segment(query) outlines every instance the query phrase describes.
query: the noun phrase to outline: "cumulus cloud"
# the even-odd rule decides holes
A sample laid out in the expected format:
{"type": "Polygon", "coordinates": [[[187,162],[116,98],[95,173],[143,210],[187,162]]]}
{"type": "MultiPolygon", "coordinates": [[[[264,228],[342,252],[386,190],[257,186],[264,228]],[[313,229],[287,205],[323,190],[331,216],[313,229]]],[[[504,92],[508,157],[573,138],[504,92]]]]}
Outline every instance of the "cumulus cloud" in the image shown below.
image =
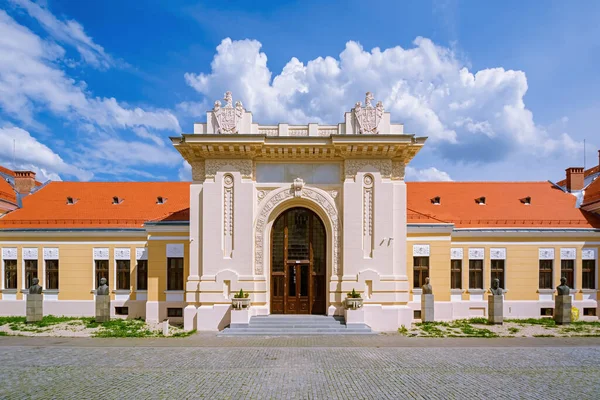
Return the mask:
{"type": "Polygon", "coordinates": [[[33,18],[54,38],[75,48],[86,63],[96,68],[102,69],[106,69],[115,65],[115,61],[112,56],[106,53],[103,47],[93,41],[93,39],[86,34],[82,25],[73,20],[62,21],[57,18],[46,8],[39,4],[29,0],[8,0],[14,5],[23,9],[33,18]]]}
{"type": "Polygon", "coordinates": [[[192,179],[192,170],[191,166],[188,162],[184,160],[178,172],[178,177],[180,181],[191,181],[192,179]]]}
{"type": "Polygon", "coordinates": [[[60,174],[76,177],[81,180],[88,180],[92,178],[93,174],[88,171],[83,170],[64,161],[61,157],[48,147],[31,136],[29,132],[20,128],[11,126],[0,128],[0,148],[7,150],[0,152],[0,164],[16,170],[34,170],[38,175],[38,180],[43,181],[50,179],[55,180],[61,180],[60,174]],[[13,145],[15,151],[13,156],[13,145]]]}
{"type": "Polygon", "coordinates": [[[423,169],[416,169],[407,165],[405,172],[407,181],[452,181],[448,173],[440,170],[434,167],[423,169]]]}
{"type": "Polygon", "coordinates": [[[486,162],[490,160],[505,159],[507,155],[516,152],[546,156],[562,151],[575,149],[579,145],[568,134],[554,135],[535,123],[532,112],[525,106],[524,97],[528,88],[525,72],[495,68],[472,71],[451,49],[435,45],[430,39],[418,37],[411,48],[396,47],[385,49],[376,48],[366,52],[358,42],[349,41],[338,57],[319,57],[305,63],[293,57],[275,77],[267,65],[267,55],[260,51],[261,43],[255,40],[238,40],[224,39],[218,47],[209,72],[187,72],[184,77],[188,85],[212,101],[219,99],[225,90],[233,90],[234,100],[241,100],[254,114],[256,121],[264,124],[281,122],[296,123],[318,122],[325,123],[337,123],[356,101],[362,100],[366,91],[373,91],[377,100],[382,100],[386,110],[392,113],[392,119],[405,123],[407,132],[429,137],[429,146],[435,148],[446,158],[456,161],[486,162]]]}

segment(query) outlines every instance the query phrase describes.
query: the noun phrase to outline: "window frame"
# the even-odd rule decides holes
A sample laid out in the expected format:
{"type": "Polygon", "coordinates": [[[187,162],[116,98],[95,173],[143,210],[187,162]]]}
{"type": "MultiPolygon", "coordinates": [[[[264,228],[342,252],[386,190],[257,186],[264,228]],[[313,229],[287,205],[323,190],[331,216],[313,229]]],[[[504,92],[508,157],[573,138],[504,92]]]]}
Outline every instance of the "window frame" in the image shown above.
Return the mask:
{"type": "Polygon", "coordinates": [[[167,291],[184,291],[184,272],[185,268],[184,263],[184,257],[167,257],[167,291]],[[180,262],[180,269],[178,266],[177,271],[171,267],[171,262],[180,262]]]}
{"type": "Polygon", "coordinates": [[[561,259],[561,265],[560,274],[561,278],[563,277],[565,272],[567,272],[570,276],[570,282],[568,275],[566,285],[570,287],[568,288],[574,289],[575,279],[575,268],[576,260],[570,259],[561,259]],[[571,268],[564,268],[565,263],[569,263],[571,264],[571,268]]]}
{"type": "Polygon", "coordinates": [[[147,291],[148,285],[148,260],[146,259],[140,259],[135,261],[137,262],[136,266],[136,290],[139,291],[147,291]],[[140,265],[141,263],[145,265],[144,270],[145,279],[140,279],[140,270],[141,272],[140,265]],[[140,282],[144,281],[144,288],[140,287],[140,282]]]}
{"type": "Polygon", "coordinates": [[[469,290],[484,290],[484,259],[469,259],[469,290]],[[472,274],[477,272],[480,277],[481,287],[475,287],[472,283],[473,281],[472,274]],[[482,268],[476,268],[478,269],[473,268],[473,264],[480,264],[482,268]]]}
{"type": "Polygon", "coordinates": [[[131,260],[127,259],[119,259],[115,261],[115,269],[116,279],[115,290],[124,290],[131,291],[131,260]],[[125,264],[126,268],[123,267],[125,264]],[[125,282],[122,281],[124,278],[125,282]]]}
{"type": "Polygon", "coordinates": [[[16,259],[4,259],[3,262],[3,290],[18,290],[18,264],[16,259]],[[8,273],[13,271],[14,275],[14,287],[8,287],[8,273]],[[9,272],[8,265],[9,261],[12,265],[9,272]]]}
{"type": "Polygon", "coordinates": [[[492,259],[490,263],[490,278],[492,283],[494,279],[498,278],[500,282],[499,283],[499,288],[506,289],[506,259],[492,259]],[[501,275],[499,277],[499,271],[501,271],[501,275]],[[501,264],[501,267],[498,267],[498,264],[501,264]]]}
{"type": "Polygon", "coordinates": [[[554,285],[553,280],[554,260],[550,259],[540,259],[538,263],[538,289],[553,289],[554,285]],[[549,286],[542,286],[542,274],[544,274],[544,281],[548,280],[549,275],[549,286]],[[543,264],[549,264],[551,267],[543,267],[543,264]]]}
{"type": "Polygon", "coordinates": [[[596,289],[596,259],[583,259],[582,262],[582,284],[581,289],[596,289]],[[586,280],[586,273],[591,275],[591,277],[588,276],[586,280]],[[586,264],[592,265],[586,268],[586,264]],[[591,282],[591,286],[587,284],[591,282]]]}
{"type": "MultiPolygon", "coordinates": [[[[110,271],[109,260],[107,259],[95,259],[94,262],[94,270],[95,284],[94,291],[99,285],[100,280],[103,276],[99,276],[99,268],[98,270],[99,263],[106,263],[106,267],[105,271],[106,275],[105,277],[107,280],[107,285],[110,285],[110,271]]],[[[104,272],[104,268],[103,267],[102,272],[104,272]]]]}
{"type": "Polygon", "coordinates": [[[39,272],[39,264],[37,259],[23,259],[23,270],[24,274],[23,279],[23,287],[26,291],[31,287],[33,279],[38,278],[39,272]],[[32,264],[35,267],[31,267],[32,264]]]}
{"type": "Polygon", "coordinates": [[[60,264],[58,259],[45,259],[44,262],[44,269],[45,273],[44,280],[44,286],[46,290],[59,290],[60,284],[59,282],[60,278],[60,264]],[[50,283],[55,279],[50,278],[51,273],[52,275],[56,274],[55,281],[56,279],[56,287],[50,287],[50,283]],[[56,268],[49,268],[49,264],[56,263],[56,268]]]}
{"type": "Polygon", "coordinates": [[[453,259],[451,260],[450,271],[450,289],[459,290],[457,289],[462,289],[462,259],[453,259]],[[458,286],[456,283],[455,274],[457,274],[458,278],[458,286]],[[455,267],[455,264],[458,264],[458,268],[455,267]]]}
{"type": "Polygon", "coordinates": [[[420,289],[425,283],[425,278],[429,277],[430,267],[430,256],[413,256],[413,288],[420,289]],[[421,264],[416,262],[419,260],[426,260],[426,265],[419,265],[421,264]],[[419,281],[419,284],[416,282],[419,281]]]}

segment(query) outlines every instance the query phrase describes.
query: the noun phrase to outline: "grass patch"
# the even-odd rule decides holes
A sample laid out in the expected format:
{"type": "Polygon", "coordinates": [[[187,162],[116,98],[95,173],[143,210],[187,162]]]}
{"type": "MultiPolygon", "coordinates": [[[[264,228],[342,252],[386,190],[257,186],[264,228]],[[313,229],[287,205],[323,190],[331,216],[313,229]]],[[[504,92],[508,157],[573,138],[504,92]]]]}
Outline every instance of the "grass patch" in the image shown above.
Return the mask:
{"type": "Polygon", "coordinates": [[[510,334],[515,334],[519,332],[520,331],[519,328],[513,327],[509,327],[508,330],[510,334]]]}
{"type": "Polygon", "coordinates": [[[3,317],[0,317],[0,326],[8,324],[23,323],[27,322],[25,317],[3,316],[1,316],[3,317]]]}
{"type": "Polygon", "coordinates": [[[0,332],[0,336],[9,336],[7,332],[1,331],[0,332]]]}
{"type": "Polygon", "coordinates": [[[443,337],[445,336],[444,332],[435,325],[439,325],[439,323],[435,322],[424,322],[426,323],[421,323],[417,324],[425,335],[427,337],[443,337]]]}
{"type": "Polygon", "coordinates": [[[472,318],[468,320],[469,323],[474,324],[488,324],[489,322],[487,318],[481,317],[475,317],[477,318],[472,318]]]}
{"type": "Polygon", "coordinates": [[[101,327],[98,331],[94,333],[94,337],[110,338],[137,337],[135,338],[146,337],[155,337],[159,336],[159,331],[152,331],[146,328],[145,321],[141,319],[116,319],[100,324],[91,321],[89,325],[95,325],[101,327]]]}
{"type": "Polygon", "coordinates": [[[534,318],[530,318],[528,319],[505,319],[504,322],[510,322],[515,323],[521,325],[534,325],[551,326],[555,326],[556,324],[554,320],[550,318],[540,318],[538,319],[534,318]]]}
{"type": "Polygon", "coordinates": [[[194,330],[191,330],[193,331],[184,331],[175,333],[170,336],[173,337],[179,337],[179,338],[183,337],[187,337],[192,335],[196,333],[198,331],[194,330]]]}
{"type": "Polygon", "coordinates": [[[404,336],[407,336],[408,334],[408,329],[403,325],[399,328],[398,329],[398,333],[404,336]]]}
{"type": "Polygon", "coordinates": [[[478,337],[491,338],[499,336],[488,329],[483,328],[479,328],[473,327],[470,322],[473,320],[457,320],[452,324],[456,327],[461,331],[464,336],[471,337],[478,337]]]}
{"type": "Polygon", "coordinates": [[[584,326],[595,327],[600,328],[600,321],[575,321],[570,324],[572,325],[580,326],[584,326]]]}

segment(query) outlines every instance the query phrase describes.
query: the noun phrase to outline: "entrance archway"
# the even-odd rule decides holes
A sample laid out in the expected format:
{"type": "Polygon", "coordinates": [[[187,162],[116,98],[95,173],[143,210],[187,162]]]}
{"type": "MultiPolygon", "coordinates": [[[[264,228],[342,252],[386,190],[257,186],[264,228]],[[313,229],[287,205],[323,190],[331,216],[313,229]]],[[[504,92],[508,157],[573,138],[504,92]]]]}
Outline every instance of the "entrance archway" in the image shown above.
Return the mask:
{"type": "Polygon", "coordinates": [[[275,220],[271,233],[271,314],[325,314],[326,304],[326,275],[327,263],[326,254],[327,244],[326,231],[323,223],[319,216],[311,210],[303,207],[295,207],[285,211],[275,220]]]}

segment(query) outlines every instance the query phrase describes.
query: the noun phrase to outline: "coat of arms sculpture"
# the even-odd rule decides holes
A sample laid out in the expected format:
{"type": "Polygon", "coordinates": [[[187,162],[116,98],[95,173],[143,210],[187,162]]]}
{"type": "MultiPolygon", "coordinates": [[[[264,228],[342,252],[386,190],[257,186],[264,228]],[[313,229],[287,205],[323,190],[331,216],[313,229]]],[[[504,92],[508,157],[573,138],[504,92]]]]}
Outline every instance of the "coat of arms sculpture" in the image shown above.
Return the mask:
{"type": "Polygon", "coordinates": [[[217,133],[230,134],[238,133],[237,125],[243,116],[244,110],[242,103],[239,101],[235,102],[235,108],[232,103],[232,92],[226,91],[224,98],[226,103],[222,108],[221,102],[217,100],[214,105],[213,111],[217,124],[217,133]]]}
{"type": "Polygon", "coordinates": [[[360,134],[379,134],[378,127],[384,112],[383,104],[380,100],[374,108],[371,103],[374,99],[374,98],[371,92],[366,93],[364,108],[361,102],[357,102],[353,110],[358,126],[360,134]]]}

